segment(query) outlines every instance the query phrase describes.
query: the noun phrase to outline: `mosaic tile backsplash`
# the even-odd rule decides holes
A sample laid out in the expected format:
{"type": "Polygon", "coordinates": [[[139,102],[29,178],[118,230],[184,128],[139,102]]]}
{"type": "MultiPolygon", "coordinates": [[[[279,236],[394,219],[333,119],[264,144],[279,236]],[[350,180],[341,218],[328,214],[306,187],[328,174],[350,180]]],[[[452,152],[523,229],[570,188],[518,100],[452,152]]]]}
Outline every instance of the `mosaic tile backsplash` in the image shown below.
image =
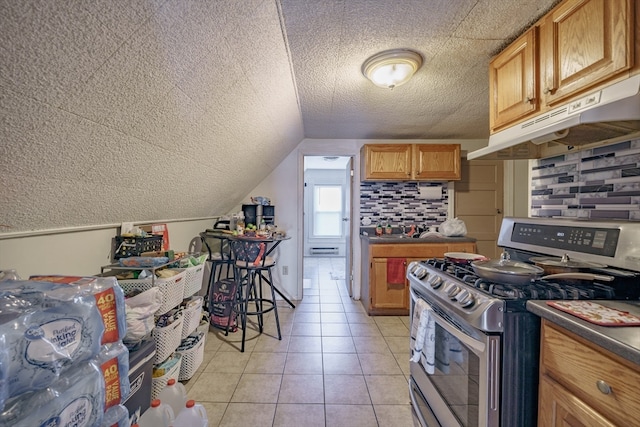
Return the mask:
{"type": "Polygon", "coordinates": [[[361,218],[369,217],[374,225],[378,223],[389,223],[393,226],[409,226],[413,224],[420,225],[438,225],[447,219],[448,204],[447,183],[389,182],[360,182],[360,212],[361,218]],[[441,199],[430,199],[420,198],[420,187],[432,187],[441,188],[441,199]]]}
{"type": "Polygon", "coordinates": [[[531,174],[531,217],[563,217],[599,220],[621,220],[640,221],[640,138],[629,141],[538,160],[533,163],[531,174]]]}

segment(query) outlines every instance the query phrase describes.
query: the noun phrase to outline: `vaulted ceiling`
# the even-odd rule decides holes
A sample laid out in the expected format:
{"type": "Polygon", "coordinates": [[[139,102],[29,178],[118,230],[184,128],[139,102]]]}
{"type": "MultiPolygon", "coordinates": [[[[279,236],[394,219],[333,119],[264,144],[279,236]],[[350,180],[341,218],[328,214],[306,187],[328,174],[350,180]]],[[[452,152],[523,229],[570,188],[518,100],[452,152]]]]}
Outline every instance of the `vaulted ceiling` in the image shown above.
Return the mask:
{"type": "Polygon", "coordinates": [[[132,221],[198,217],[226,214],[305,138],[339,139],[482,138],[488,137],[488,65],[490,58],[552,6],[557,0],[308,0],[217,0],[213,1],[147,0],[72,2],[61,0],[0,0],[0,233],[132,221]],[[391,48],[410,48],[422,53],[426,63],[408,84],[391,90],[376,88],[359,72],[363,61],[374,53],[391,48]]]}

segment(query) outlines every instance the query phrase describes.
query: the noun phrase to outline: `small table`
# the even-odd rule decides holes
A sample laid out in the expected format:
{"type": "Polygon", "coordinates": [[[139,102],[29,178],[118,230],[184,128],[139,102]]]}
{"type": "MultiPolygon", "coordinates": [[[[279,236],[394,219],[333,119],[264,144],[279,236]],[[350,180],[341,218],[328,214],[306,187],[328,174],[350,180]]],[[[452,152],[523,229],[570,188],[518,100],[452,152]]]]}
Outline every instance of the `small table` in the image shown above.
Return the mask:
{"type": "MultiPolygon", "coordinates": [[[[253,242],[258,243],[264,243],[267,245],[267,249],[264,255],[264,259],[271,254],[279,245],[283,241],[292,239],[290,236],[279,237],[275,236],[270,237],[264,236],[233,235],[228,233],[219,232],[214,230],[206,230],[205,234],[218,238],[225,238],[229,240],[253,242]]],[[[295,308],[295,306],[279,289],[266,278],[262,277],[271,285],[272,285],[275,291],[291,308],[295,308]]]]}

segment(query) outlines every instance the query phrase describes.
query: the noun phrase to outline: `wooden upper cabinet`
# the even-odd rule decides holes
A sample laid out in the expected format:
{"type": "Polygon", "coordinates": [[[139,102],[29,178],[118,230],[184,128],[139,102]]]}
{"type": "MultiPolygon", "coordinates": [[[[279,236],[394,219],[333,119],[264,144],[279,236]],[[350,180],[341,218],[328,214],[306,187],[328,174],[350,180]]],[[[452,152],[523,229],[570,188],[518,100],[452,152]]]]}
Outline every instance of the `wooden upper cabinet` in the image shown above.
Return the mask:
{"type": "Polygon", "coordinates": [[[367,144],[362,147],[361,156],[362,180],[367,181],[442,181],[459,180],[461,176],[461,153],[459,144],[367,144]]]}
{"type": "Polygon", "coordinates": [[[413,147],[413,179],[418,180],[432,180],[436,181],[443,180],[449,181],[454,180],[460,180],[461,176],[461,153],[459,144],[415,144],[413,147]]]}
{"type": "Polygon", "coordinates": [[[411,144],[375,144],[371,145],[364,145],[361,153],[362,157],[364,178],[370,180],[407,180],[411,178],[411,173],[412,163],[411,159],[412,153],[412,148],[411,144]]]}
{"type": "Polygon", "coordinates": [[[540,106],[538,91],[538,58],[537,39],[538,27],[534,26],[493,59],[490,64],[490,126],[492,131],[516,120],[538,111],[540,106]]]}
{"type": "Polygon", "coordinates": [[[636,34],[634,0],[564,0],[491,61],[490,66],[490,129],[492,133],[558,107],[574,98],[587,94],[589,90],[596,90],[615,79],[621,78],[640,69],[634,56],[636,34]]]}
{"type": "Polygon", "coordinates": [[[540,32],[541,48],[541,64],[542,78],[541,89],[545,104],[553,105],[564,100],[572,95],[582,92],[631,68],[634,64],[633,51],[634,47],[633,0],[566,0],[544,18],[541,22],[540,32]]]}

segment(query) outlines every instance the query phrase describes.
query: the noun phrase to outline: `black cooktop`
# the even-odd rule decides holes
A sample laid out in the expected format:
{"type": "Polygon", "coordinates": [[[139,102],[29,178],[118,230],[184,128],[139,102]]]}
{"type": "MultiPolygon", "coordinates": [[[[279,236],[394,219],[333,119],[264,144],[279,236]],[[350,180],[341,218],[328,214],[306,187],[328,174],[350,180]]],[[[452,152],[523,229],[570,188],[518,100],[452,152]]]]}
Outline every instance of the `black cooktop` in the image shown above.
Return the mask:
{"type": "Polygon", "coordinates": [[[568,279],[562,280],[534,280],[526,284],[513,284],[499,283],[484,279],[478,276],[470,265],[460,264],[437,258],[431,258],[422,262],[463,282],[488,295],[507,300],[572,300],[584,299],[588,300],[599,299],[619,300],[630,299],[636,300],[640,299],[640,290],[639,277],[620,277],[611,282],[604,282],[568,279]]]}

